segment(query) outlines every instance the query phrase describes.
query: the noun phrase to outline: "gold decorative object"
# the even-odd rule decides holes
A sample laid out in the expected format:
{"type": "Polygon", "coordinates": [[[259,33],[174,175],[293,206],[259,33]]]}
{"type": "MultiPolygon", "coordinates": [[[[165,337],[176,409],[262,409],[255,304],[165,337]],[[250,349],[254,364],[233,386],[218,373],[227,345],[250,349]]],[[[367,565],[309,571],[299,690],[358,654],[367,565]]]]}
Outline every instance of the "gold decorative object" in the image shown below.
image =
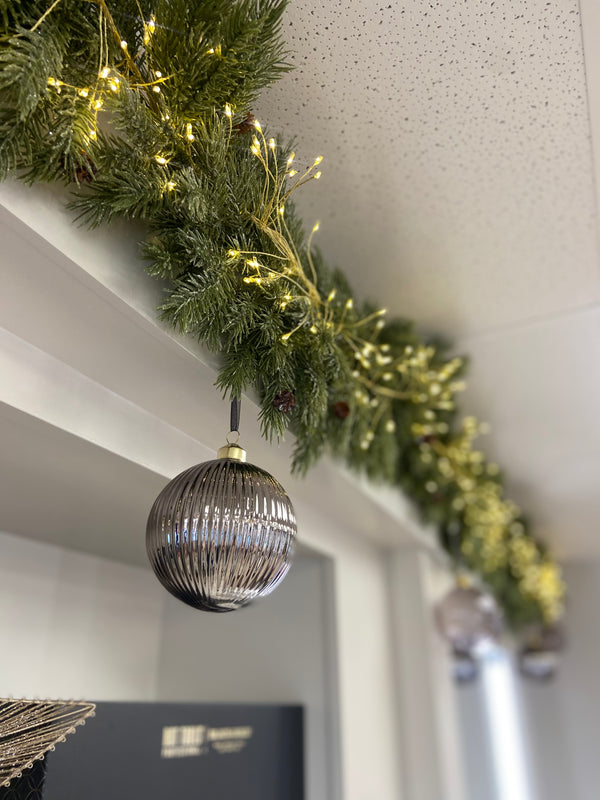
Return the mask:
{"type": "Polygon", "coordinates": [[[56,744],[65,741],[67,735],[75,732],[76,726],[84,724],[86,719],[94,714],[95,704],[86,702],[0,699],[0,787],[8,786],[11,780],[21,777],[23,770],[31,768],[36,760],[42,760],[48,751],[54,750],[56,744]]]}

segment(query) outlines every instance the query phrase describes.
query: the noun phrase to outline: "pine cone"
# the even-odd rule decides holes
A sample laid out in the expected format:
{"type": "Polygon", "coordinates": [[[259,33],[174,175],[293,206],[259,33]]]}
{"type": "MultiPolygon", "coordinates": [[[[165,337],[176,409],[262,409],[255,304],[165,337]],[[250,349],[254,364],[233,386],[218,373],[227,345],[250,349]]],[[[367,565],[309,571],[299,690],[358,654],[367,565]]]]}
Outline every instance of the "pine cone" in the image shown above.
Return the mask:
{"type": "Polygon", "coordinates": [[[280,412],[287,413],[295,407],[295,395],[290,391],[282,391],[274,398],[273,403],[274,407],[280,412]]]}
{"type": "Polygon", "coordinates": [[[335,415],[340,419],[344,419],[348,417],[350,413],[350,406],[344,401],[339,401],[333,405],[333,410],[335,415]]]}
{"type": "Polygon", "coordinates": [[[255,117],[252,113],[248,112],[245,119],[234,126],[233,127],[236,132],[240,135],[247,134],[255,129],[255,117]]]}
{"type": "MultiPolygon", "coordinates": [[[[91,182],[98,171],[87,154],[82,149],[81,154],[86,163],[80,164],[75,168],[75,180],[79,183],[84,183],[91,182]]],[[[62,156],[61,163],[62,170],[67,171],[66,159],[62,156]]]]}

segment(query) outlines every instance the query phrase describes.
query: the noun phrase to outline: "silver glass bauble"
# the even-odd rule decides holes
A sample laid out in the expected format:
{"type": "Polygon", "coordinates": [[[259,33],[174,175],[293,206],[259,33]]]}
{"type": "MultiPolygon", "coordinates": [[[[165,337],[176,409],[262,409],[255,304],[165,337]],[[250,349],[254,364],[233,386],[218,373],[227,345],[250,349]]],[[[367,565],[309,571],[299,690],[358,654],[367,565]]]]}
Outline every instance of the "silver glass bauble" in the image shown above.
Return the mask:
{"type": "Polygon", "coordinates": [[[488,592],[472,586],[457,585],[436,605],[435,616],[439,630],[455,650],[463,653],[480,654],[491,647],[498,640],[503,628],[502,614],[493,596],[488,592]]]}
{"type": "Polygon", "coordinates": [[[245,450],[233,445],[219,449],[218,458],[189,468],[173,479],[158,496],[148,518],[146,540],[148,556],[157,578],[169,592],[186,604],[205,611],[223,612],[238,609],[254,599],[269,594],[283,579],[290,568],[295,544],[296,524],[292,504],[282,486],[265,470],[245,462],[245,450]]]}
{"type": "Polygon", "coordinates": [[[557,625],[545,626],[531,626],[523,632],[521,637],[522,643],[518,656],[519,669],[522,675],[531,679],[544,682],[554,678],[560,662],[560,654],[565,646],[565,635],[563,629],[557,625]]]}

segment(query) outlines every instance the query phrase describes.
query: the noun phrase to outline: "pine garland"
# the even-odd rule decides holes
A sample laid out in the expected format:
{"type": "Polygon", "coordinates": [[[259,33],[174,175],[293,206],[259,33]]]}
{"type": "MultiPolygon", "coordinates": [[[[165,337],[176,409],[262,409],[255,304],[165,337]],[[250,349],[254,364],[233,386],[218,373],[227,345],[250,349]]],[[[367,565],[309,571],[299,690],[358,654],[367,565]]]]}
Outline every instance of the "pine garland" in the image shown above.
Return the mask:
{"type": "Polygon", "coordinates": [[[253,388],[260,395],[262,433],[269,439],[280,437],[289,426],[296,436],[293,470],[304,472],[327,452],[372,479],[399,487],[418,505],[424,519],[438,524],[443,545],[489,585],[515,627],[532,622],[554,623],[562,614],[564,588],[557,563],[531,535],[519,509],[504,496],[499,470],[473,444],[482,427],[472,418],[457,422],[456,396],[463,388],[464,360],[449,356],[443,342],[422,340],[409,321],[388,319],[380,307],[357,302],[343,274],[328,267],[311,234],[307,237],[294,209],[293,193],[319,176],[320,158],[300,167],[288,143],[267,136],[250,112],[259,92],[287,69],[279,23],[287,0],[138,0],[0,0],[0,180],[14,173],[27,182],[62,181],[74,185],[73,209],[91,228],[118,218],[141,219],[149,232],[142,247],[150,273],[168,283],[161,315],[180,331],[194,337],[223,357],[217,385],[228,396],[253,388]]]}

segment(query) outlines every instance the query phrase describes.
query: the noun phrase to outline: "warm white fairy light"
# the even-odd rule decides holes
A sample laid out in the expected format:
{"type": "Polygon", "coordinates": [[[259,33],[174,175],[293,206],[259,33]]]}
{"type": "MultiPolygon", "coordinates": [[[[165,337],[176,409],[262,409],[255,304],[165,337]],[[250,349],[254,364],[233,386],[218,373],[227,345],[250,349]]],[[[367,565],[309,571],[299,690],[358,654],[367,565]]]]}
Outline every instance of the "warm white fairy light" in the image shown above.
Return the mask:
{"type": "Polygon", "coordinates": [[[163,155],[162,154],[158,154],[154,156],[154,157],[156,161],[159,165],[164,165],[168,163],[168,159],[163,155]]]}
{"type": "Polygon", "coordinates": [[[109,76],[110,72],[110,68],[106,67],[102,69],[102,70],[99,74],[99,78],[105,79],[109,76]]]}
{"type": "Polygon", "coordinates": [[[270,149],[274,150],[276,146],[276,143],[274,138],[270,138],[268,142],[268,145],[270,149]]]}
{"type": "Polygon", "coordinates": [[[87,88],[82,88],[78,90],[79,97],[80,96],[84,98],[88,97],[89,91],[89,89],[87,88]]]}
{"type": "Polygon", "coordinates": [[[154,85],[153,90],[155,93],[159,93],[161,92],[161,88],[159,86],[155,86],[154,85]]]}
{"type": "Polygon", "coordinates": [[[120,45],[123,50],[127,50],[128,45],[126,41],[125,40],[121,40],[120,43],[120,45]]]}
{"type": "Polygon", "coordinates": [[[232,108],[230,104],[226,103],[225,105],[224,112],[227,117],[230,118],[232,117],[232,108]]]}
{"type": "Polygon", "coordinates": [[[144,44],[146,45],[149,43],[151,36],[155,33],[156,25],[154,17],[151,17],[147,23],[145,27],[144,38],[144,44]]]}
{"type": "Polygon", "coordinates": [[[195,140],[195,136],[193,133],[192,125],[191,123],[187,123],[186,128],[186,138],[189,142],[193,142],[195,140]]]}

